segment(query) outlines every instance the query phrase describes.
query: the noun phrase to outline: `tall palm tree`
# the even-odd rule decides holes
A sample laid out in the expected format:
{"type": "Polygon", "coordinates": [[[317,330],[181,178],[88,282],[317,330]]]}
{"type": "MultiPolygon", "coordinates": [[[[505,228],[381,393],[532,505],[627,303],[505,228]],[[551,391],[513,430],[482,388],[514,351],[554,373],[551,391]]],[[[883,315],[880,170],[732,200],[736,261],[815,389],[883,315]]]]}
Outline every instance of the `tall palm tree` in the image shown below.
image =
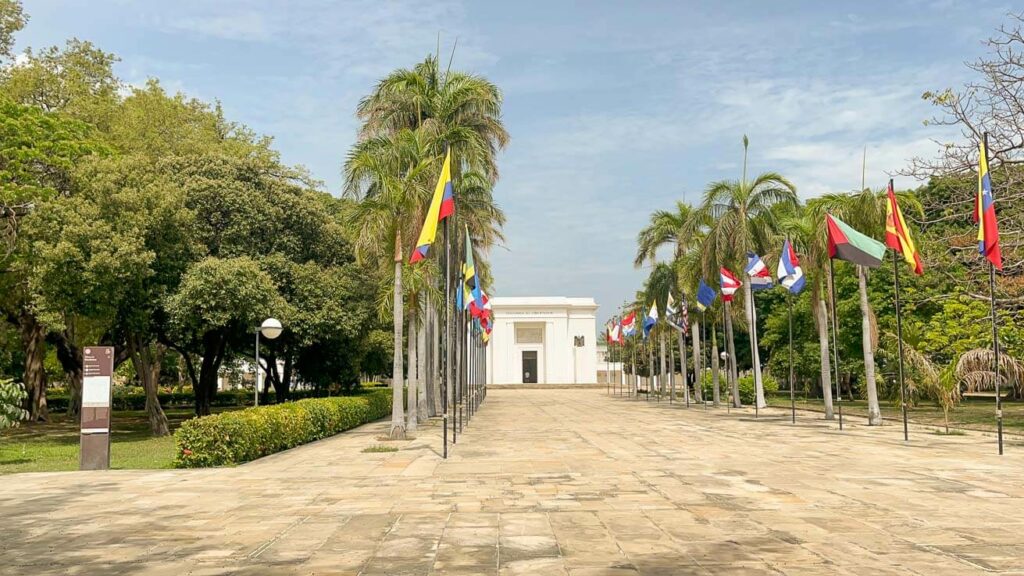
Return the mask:
{"type": "MultiPolygon", "coordinates": [[[[827,194],[811,201],[807,204],[823,218],[826,211],[833,214],[864,234],[876,238],[883,237],[885,229],[887,195],[885,191],[874,191],[863,186],[859,192],[849,193],[827,194]]],[[[882,425],[882,420],[878,396],[875,368],[874,352],[877,347],[877,333],[874,313],[868,298],[867,287],[868,272],[866,267],[857,265],[859,300],[862,316],[862,346],[865,374],[865,385],[868,398],[868,425],[882,425]]],[[[904,209],[921,211],[920,203],[913,194],[906,192],[897,193],[899,202],[904,209]]]]}
{"type": "Polygon", "coordinates": [[[828,256],[823,216],[811,210],[805,209],[781,219],[781,232],[788,237],[799,254],[801,266],[807,278],[815,323],[818,330],[820,366],[820,378],[825,408],[825,419],[830,420],[834,419],[831,360],[828,328],[829,320],[825,298],[826,294],[825,279],[827,278],[828,256]]]}
{"type": "MultiPolygon", "coordinates": [[[[743,269],[747,251],[763,254],[777,236],[778,228],[777,211],[781,208],[795,208],[798,204],[795,186],[777,172],[765,172],[751,180],[747,180],[746,171],[748,139],[744,136],[744,158],[742,179],[738,180],[723,180],[710,184],[705,193],[703,202],[698,209],[704,221],[709,222],[705,247],[705,257],[718,260],[736,273],[743,269]]],[[[758,346],[751,345],[756,394],[756,401],[759,407],[767,406],[764,395],[758,346]]],[[[753,335],[756,328],[753,316],[753,300],[749,281],[743,281],[747,325],[753,335]]],[[[727,331],[731,332],[731,317],[726,314],[727,331]]],[[[734,352],[730,349],[730,355],[735,366],[734,352]]]]}
{"type": "MultiPolygon", "coordinates": [[[[673,252],[672,261],[673,273],[680,265],[680,260],[698,244],[702,237],[687,233],[685,227],[693,212],[693,208],[685,202],[677,201],[674,210],[657,210],[651,215],[649,224],[639,232],[637,240],[638,247],[633,266],[640,268],[644,262],[656,262],[657,250],[664,246],[672,246],[673,252]]],[[[686,344],[685,335],[679,331],[677,335],[683,381],[686,383],[686,344]]],[[[681,275],[675,274],[676,281],[672,286],[681,294],[687,293],[686,284],[679,281],[681,275]]],[[[664,352],[662,361],[664,364],[664,352]]]]}
{"type": "Polygon", "coordinates": [[[394,134],[370,138],[359,142],[354,146],[345,163],[346,183],[346,194],[359,200],[353,207],[349,215],[349,224],[358,230],[354,247],[357,259],[364,262],[371,260],[383,261],[388,253],[392,254],[394,284],[392,297],[394,338],[392,379],[393,383],[393,405],[390,437],[404,438],[406,426],[403,411],[403,325],[404,321],[402,271],[405,252],[403,238],[413,237],[413,230],[420,224],[411,217],[430,195],[429,176],[436,173],[431,167],[440,165],[439,159],[428,155],[421,132],[404,129],[394,134]]]}

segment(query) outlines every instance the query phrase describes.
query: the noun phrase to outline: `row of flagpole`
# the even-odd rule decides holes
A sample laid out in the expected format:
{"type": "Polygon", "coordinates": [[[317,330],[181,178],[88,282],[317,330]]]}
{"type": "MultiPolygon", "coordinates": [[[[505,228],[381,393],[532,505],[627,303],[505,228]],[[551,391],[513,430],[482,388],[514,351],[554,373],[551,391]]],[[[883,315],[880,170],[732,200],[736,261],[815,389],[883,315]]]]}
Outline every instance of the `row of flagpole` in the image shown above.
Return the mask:
{"type": "Polygon", "coordinates": [[[446,151],[440,175],[418,239],[409,261],[411,265],[424,260],[437,237],[438,224],[443,224],[444,259],[442,279],[445,297],[443,321],[442,355],[443,363],[441,387],[442,455],[446,460],[449,452],[449,422],[451,426],[451,444],[455,444],[468,419],[476,414],[487,395],[486,378],[486,348],[492,329],[491,308],[488,297],[481,288],[479,276],[476,272],[473,244],[468,225],[464,227],[464,247],[460,253],[457,244],[455,257],[460,261],[459,273],[454,275],[453,242],[455,236],[449,228],[449,218],[456,213],[456,197],[451,168],[451,148],[446,151]]]}
{"type": "MultiPolygon", "coordinates": [[[[887,248],[891,248],[894,271],[894,297],[898,348],[897,379],[899,387],[904,440],[909,442],[907,396],[905,383],[898,253],[918,276],[923,274],[923,265],[900,208],[890,179],[888,183],[885,243],[866,236],[830,214],[824,215],[828,246],[828,288],[831,311],[833,376],[835,387],[839,429],[844,427],[839,366],[837,303],[833,260],[838,259],[871,268],[881,266],[887,248]]],[[[988,168],[988,146],[986,132],[980,142],[978,180],[974,217],[978,225],[979,254],[988,260],[998,453],[1003,455],[1003,428],[1000,389],[998,322],[995,293],[995,269],[1002,269],[1002,264],[991,179],[988,168]]],[[[791,240],[785,238],[777,271],[778,283],[786,289],[789,341],[789,389],[791,404],[791,422],[796,422],[792,305],[792,297],[802,291],[807,283],[791,240]]],[[[752,362],[758,362],[757,314],[754,293],[774,286],[769,269],[757,254],[749,253],[746,271],[751,290],[748,303],[751,324],[749,332],[752,362]]],[[[637,311],[633,310],[627,315],[614,317],[606,326],[608,344],[624,346],[627,337],[637,337],[637,311]]],[[[666,323],[684,336],[689,332],[686,297],[682,295],[682,307],[677,309],[670,290],[666,300],[666,323]]],[[[720,268],[720,290],[723,302],[723,329],[726,329],[729,304],[742,282],[724,266],[720,268]]],[[[700,278],[696,300],[706,328],[705,313],[719,295],[700,278]]],[[[656,299],[648,304],[644,313],[642,335],[644,344],[660,318],[656,299]]],[[[694,387],[703,386],[705,345],[701,336],[701,353],[695,352],[695,370],[694,387]]],[[[735,353],[725,353],[727,379],[732,385],[736,376],[735,353]]],[[[631,373],[633,380],[632,391],[639,395],[639,383],[634,346],[632,352],[631,373]]],[[[689,395],[686,365],[683,360],[681,369],[688,407],[689,395]]],[[[652,362],[648,372],[647,396],[649,400],[654,372],[652,362]]],[[[757,417],[760,399],[755,388],[755,417],[757,417]]],[[[674,383],[674,358],[670,364],[670,381],[674,383]]],[[[706,408],[709,400],[702,393],[702,400],[706,408]]],[[[659,401],[664,385],[659,385],[659,401]]],[[[726,334],[727,341],[731,344],[731,334],[726,334]]],[[[669,401],[674,400],[674,385],[669,401]]]]}

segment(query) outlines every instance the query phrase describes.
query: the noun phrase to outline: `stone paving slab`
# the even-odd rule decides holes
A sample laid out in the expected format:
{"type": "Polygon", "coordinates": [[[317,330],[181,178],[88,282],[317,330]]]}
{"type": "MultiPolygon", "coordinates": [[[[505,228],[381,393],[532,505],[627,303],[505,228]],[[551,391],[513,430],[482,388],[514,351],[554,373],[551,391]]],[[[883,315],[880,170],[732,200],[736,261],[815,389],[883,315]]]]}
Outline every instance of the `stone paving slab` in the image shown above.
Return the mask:
{"type": "Polygon", "coordinates": [[[1024,445],[1015,439],[1000,458],[990,435],[943,437],[915,427],[908,446],[898,425],[872,429],[851,418],[843,433],[816,414],[802,413],[796,426],[788,423],[788,411],[769,409],[756,420],[750,410],[705,409],[607,396],[604,389],[498,389],[463,433],[447,461],[442,461],[439,424],[428,423],[396,453],[361,453],[378,440],[386,425],[378,423],[232,469],[19,474],[0,478],[0,574],[215,574],[430,575],[435,574],[556,575],[717,574],[854,575],[1024,574],[1024,445]]]}

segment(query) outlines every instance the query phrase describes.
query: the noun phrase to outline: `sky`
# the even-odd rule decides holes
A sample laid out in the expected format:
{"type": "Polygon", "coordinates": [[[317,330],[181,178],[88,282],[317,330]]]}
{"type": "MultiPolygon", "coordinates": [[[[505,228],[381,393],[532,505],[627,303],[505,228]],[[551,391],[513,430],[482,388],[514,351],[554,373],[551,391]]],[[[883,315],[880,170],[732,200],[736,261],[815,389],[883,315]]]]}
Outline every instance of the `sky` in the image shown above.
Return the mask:
{"type": "MultiPolygon", "coordinates": [[[[677,199],[696,203],[709,182],[741,177],[743,134],[750,136],[749,172],[776,171],[791,179],[803,198],[860,188],[862,154],[866,146],[868,186],[879,187],[912,156],[932,156],[955,135],[924,122],[935,112],[920,96],[925,91],[959,86],[974,77],[964,64],[985,54],[984,42],[1015,7],[1006,1],[904,0],[848,2],[795,1],[663,2],[546,1],[482,2],[451,0],[253,1],[25,0],[30,23],[18,36],[18,49],[59,44],[75,36],[121,57],[114,71],[131,86],[157,77],[167,89],[222,104],[228,118],[272,137],[285,162],[305,166],[335,194],[340,194],[342,161],[356,134],[355,106],[380,78],[395,68],[410,67],[436,51],[439,34],[445,59],[457,39],[452,68],[484,75],[503,91],[503,119],[512,139],[499,158],[501,177],[494,196],[507,215],[506,243],[491,252],[497,296],[593,296],[601,306],[601,323],[640,288],[649,270],[633,268],[636,235],[655,209],[671,209],[677,199]]],[[[897,179],[897,187],[914,187],[917,182],[897,179]]]]}

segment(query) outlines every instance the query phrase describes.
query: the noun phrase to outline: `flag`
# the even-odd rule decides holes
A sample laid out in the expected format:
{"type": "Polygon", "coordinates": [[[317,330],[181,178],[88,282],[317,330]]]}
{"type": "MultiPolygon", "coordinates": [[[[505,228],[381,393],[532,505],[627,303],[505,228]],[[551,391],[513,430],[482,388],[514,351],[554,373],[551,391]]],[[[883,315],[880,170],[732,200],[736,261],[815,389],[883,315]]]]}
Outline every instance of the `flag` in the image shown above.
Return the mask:
{"type": "Polygon", "coordinates": [[[675,303],[673,298],[671,292],[667,295],[666,310],[666,317],[670,319],[674,318],[677,312],[675,307],[675,303]]]}
{"type": "Polygon", "coordinates": [[[635,311],[627,315],[622,321],[622,332],[624,336],[631,336],[635,335],[636,331],[636,315],[635,311]]]}
{"type": "Polygon", "coordinates": [[[697,306],[702,312],[712,305],[717,296],[716,292],[701,279],[700,278],[697,296],[697,306]]]}
{"type": "Polygon", "coordinates": [[[805,286],[806,280],[796,254],[790,242],[786,239],[783,246],[780,258],[777,274],[780,284],[793,294],[799,294],[805,286]]]}
{"type": "Polygon", "coordinates": [[[651,306],[643,324],[643,334],[644,338],[648,337],[651,330],[657,322],[659,316],[656,302],[652,302],[651,306]]]}
{"type": "Polygon", "coordinates": [[[734,294],[742,284],[731,272],[724,267],[720,267],[720,284],[724,302],[732,302],[734,294]]]}
{"type": "Polygon", "coordinates": [[[920,256],[910,235],[904,218],[894,193],[892,180],[890,179],[887,192],[888,199],[887,203],[886,232],[885,242],[888,247],[903,255],[904,259],[909,263],[915,274],[919,275],[923,274],[923,266],[920,256]]]}
{"type": "Polygon", "coordinates": [[[1002,270],[1002,261],[999,240],[998,224],[996,218],[994,199],[988,167],[986,141],[982,139],[980,145],[978,190],[974,210],[974,219],[979,225],[977,240],[978,238],[979,253],[988,259],[996,269],[1002,270]]]}
{"type": "Polygon", "coordinates": [[[843,260],[871,268],[879,267],[885,254],[886,248],[884,244],[859,232],[840,220],[826,213],[827,234],[829,254],[830,258],[843,260]]]}
{"type": "Polygon", "coordinates": [[[475,272],[475,268],[472,243],[467,224],[465,234],[465,259],[462,267],[463,283],[462,290],[457,292],[457,296],[461,297],[462,302],[461,307],[468,307],[471,300],[476,302],[479,308],[483,308],[482,293],[479,276],[475,272]]]}
{"type": "Polygon", "coordinates": [[[614,325],[612,320],[609,320],[606,324],[605,329],[606,327],[606,342],[609,344],[613,343],[614,341],[613,333],[614,325]]]}
{"type": "Polygon", "coordinates": [[[446,154],[441,173],[438,181],[416,246],[410,258],[410,263],[415,263],[425,258],[430,246],[436,238],[438,224],[446,218],[454,213],[454,207],[453,188],[451,180],[450,157],[450,150],[446,154]]]}
{"type": "Polygon", "coordinates": [[[618,318],[612,318],[612,325],[610,333],[610,343],[622,343],[621,324],[621,320],[618,318]]]}
{"type": "Polygon", "coordinates": [[[756,253],[747,252],[748,262],[745,270],[750,280],[750,286],[752,290],[757,291],[771,288],[773,284],[769,269],[761,258],[756,253]]]}
{"type": "Polygon", "coordinates": [[[680,308],[681,314],[680,326],[684,334],[688,332],[689,325],[688,316],[688,305],[685,297],[683,295],[680,308]]]}

